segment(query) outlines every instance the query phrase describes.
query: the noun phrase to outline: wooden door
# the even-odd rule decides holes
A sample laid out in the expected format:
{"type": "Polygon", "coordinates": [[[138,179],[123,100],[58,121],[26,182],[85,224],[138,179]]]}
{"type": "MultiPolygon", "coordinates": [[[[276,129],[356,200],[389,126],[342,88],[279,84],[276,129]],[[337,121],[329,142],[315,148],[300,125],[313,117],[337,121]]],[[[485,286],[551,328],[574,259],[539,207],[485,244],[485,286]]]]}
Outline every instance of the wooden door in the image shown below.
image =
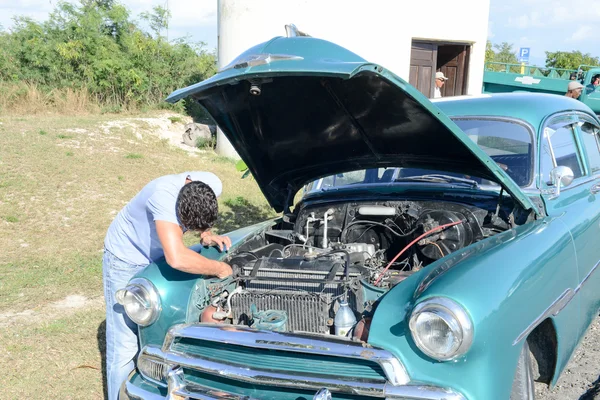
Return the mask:
{"type": "Polygon", "coordinates": [[[441,91],[443,97],[456,96],[466,94],[467,82],[468,51],[471,46],[463,45],[438,45],[437,62],[437,66],[439,70],[443,72],[448,79],[442,88],[441,91]]]}
{"type": "Polygon", "coordinates": [[[410,72],[409,77],[409,83],[416,88],[422,93],[429,98],[433,98],[433,78],[435,70],[437,55],[437,45],[430,43],[413,42],[411,52],[410,72]]]}

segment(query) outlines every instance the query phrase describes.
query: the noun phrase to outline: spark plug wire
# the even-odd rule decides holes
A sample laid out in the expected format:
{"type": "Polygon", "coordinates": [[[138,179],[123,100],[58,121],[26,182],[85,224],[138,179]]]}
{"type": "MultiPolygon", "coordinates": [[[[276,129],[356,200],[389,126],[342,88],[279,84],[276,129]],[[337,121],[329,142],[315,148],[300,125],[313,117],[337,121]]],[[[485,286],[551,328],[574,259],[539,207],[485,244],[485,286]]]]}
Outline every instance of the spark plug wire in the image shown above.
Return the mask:
{"type": "Polygon", "coordinates": [[[377,286],[383,277],[385,273],[394,262],[407,250],[413,245],[419,241],[423,238],[435,232],[440,231],[446,228],[451,227],[462,223],[466,221],[460,220],[462,221],[458,221],[446,224],[441,225],[430,230],[422,234],[412,241],[407,245],[392,259],[381,273],[377,279],[374,283],[374,286],[377,286]]]}

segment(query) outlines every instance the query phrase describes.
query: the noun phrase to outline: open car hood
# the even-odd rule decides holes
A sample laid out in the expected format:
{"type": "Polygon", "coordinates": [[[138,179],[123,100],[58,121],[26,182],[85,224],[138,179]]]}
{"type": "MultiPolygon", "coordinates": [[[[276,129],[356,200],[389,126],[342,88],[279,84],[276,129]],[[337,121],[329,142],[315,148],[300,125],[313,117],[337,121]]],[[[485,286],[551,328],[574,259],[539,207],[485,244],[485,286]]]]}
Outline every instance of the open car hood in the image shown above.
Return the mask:
{"type": "Polygon", "coordinates": [[[527,210],[538,211],[533,203],[504,171],[488,156],[453,122],[414,87],[381,66],[370,63],[346,49],[327,41],[308,37],[278,37],[249,49],[211,78],[172,93],[166,100],[173,103],[192,95],[210,114],[249,168],[270,204],[278,213],[291,204],[291,198],[305,183],[327,175],[359,169],[382,167],[406,167],[427,168],[478,176],[497,182],[527,210]]]}

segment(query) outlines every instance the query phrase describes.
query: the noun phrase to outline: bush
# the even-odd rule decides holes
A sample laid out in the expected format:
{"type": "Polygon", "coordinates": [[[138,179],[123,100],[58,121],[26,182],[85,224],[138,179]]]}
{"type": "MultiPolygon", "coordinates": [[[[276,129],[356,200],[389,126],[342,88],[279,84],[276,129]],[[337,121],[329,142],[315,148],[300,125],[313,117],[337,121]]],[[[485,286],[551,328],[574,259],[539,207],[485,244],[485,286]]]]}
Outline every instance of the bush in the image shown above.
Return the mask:
{"type": "MultiPolygon", "coordinates": [[[[127,8],[115,0],[80,0],[79,4],[59,2],[47,21],[40,23],[23,16],[15,17],[15,25],[10,32],[0,32],[0,110],[11,109],[17,104],[34,101],[43,107],[60,109],[74,104],[83,110],[90,110],[89,101],[95,102],[100,109],[113,111],[161,105],[172,90],[203,80],[216,72],[216,54],[204,50],[204,43],[195,43],[183,38],[168,41],[160,34],[168,26],[169,12],[160,6],[154,8],[152,12],[141,14],[141,18],[149,22],[152,32],[145,32],[131,16],[127,8]]],[[[176,107],[183,110],[187,104],[181,104],[176,107]]]]}

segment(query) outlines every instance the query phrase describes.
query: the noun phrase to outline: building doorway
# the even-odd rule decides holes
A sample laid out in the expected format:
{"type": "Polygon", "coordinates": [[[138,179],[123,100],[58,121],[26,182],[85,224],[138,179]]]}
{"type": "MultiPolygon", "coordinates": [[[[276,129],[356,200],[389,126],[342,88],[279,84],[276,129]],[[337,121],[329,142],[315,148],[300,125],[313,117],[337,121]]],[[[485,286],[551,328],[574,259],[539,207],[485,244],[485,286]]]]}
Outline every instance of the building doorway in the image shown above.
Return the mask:
{"type": "Polygon", "coordinates": [[[448,79],[441,90],[442,97],[456,96],[466,94],[468,77],[469,56],[471,45],[467,44],[435,42],[419,41],[413,40],[412,45],[410,66],[409,83],[415,87],[422,93],[429,98],[433,98],[435,73],[440,70],[448,79]]]}

